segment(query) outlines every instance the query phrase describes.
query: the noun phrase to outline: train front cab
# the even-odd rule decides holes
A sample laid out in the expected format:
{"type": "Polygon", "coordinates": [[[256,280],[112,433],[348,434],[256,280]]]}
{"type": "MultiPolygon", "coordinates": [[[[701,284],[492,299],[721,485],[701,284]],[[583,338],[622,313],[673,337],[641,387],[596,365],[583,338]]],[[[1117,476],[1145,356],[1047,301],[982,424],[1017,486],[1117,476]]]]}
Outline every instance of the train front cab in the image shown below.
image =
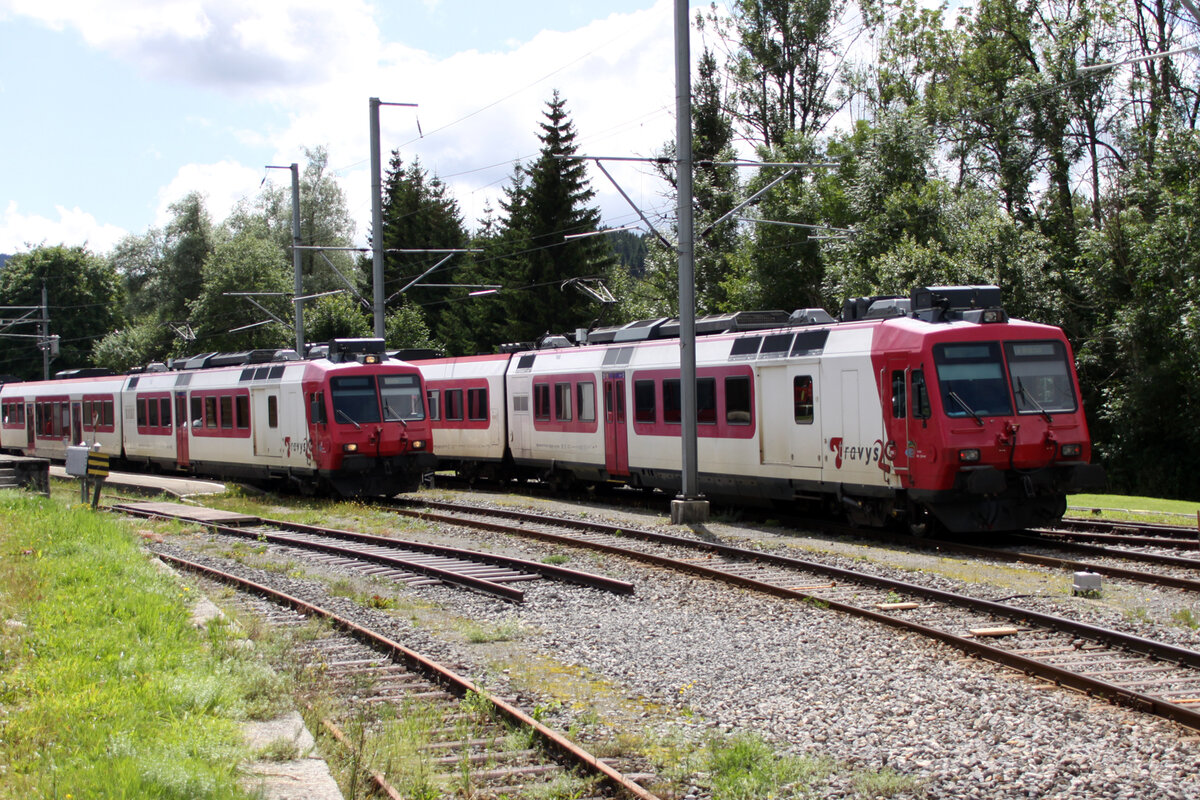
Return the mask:
{"type": "Polygon", "coordinates": [[[1056,523],[1066,510],[1066,494],[1103,486],[1103,468],[1090,464],[1091,446],[1068,343],[1059,328],[1006,320],[994,324],[946,323],[930,333],[928,324],[911,320],[884,323],[878,328],[876,346],[885,428],[884,459],[880,462],[892,483],[906,493],[910,523],[916,528],[925,525],[928,514],[950,532],[1000,531],[1056,523]]]}
{"type": "Polygon", "coordinates": [[[375,360],[368,355],[361,363],[338,364],[324,368],[309,367],[304,381],[305,411],[309,425],[311,457],[321,478],[343,496],[388,496],[418,488],[423,474],[433,470],[436,461],[429,447],[431,435],[421,374],[405,362],[375,360]]]}

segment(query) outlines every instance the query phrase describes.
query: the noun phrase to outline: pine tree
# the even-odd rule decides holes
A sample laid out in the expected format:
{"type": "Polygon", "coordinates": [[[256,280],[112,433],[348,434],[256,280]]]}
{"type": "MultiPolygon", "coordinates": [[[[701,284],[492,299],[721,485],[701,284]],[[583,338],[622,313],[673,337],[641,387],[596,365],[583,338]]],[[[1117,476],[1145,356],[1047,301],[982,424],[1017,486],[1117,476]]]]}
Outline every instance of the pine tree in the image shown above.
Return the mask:
{"type": "Polygon", "coordinates": [[[590,204],[595,194],[588,181],[585,163],[577,158],[576,133],[565,108],[566,103],[556,91],[547,105],[540,138],[543,147],[537,159],[531,166],[518,166],[501,204],[504,214],[500,236],[504,255],[497,265],[503,287],[501,298],[507,316],[502,334],[507,341],[532,341],[547,333],[571,332],[596,320],[604,311],[598,302],[572,285],[572,279],[606,277],[616,264],[611,245],[605,236],[595,236],[567,239],[571,235],[595,232],[600,229],[600,211],[590,204]]]}

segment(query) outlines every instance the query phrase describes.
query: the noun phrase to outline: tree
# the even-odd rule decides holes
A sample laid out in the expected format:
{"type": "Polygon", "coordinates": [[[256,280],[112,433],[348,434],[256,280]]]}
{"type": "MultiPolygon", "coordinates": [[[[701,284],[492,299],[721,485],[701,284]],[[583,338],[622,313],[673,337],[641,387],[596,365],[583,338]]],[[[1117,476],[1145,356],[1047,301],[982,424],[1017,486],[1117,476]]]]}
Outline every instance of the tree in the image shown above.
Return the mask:
{"type": "Polygon", "coordinates": [[[372,336],[372,327],[359,304],[353,299],[344,294],[322,296],[306,304],[304,314],[306,339],[311,342],[324,342],[336,338],[367,338],[372,336]]]}
{"type": "MultiPolygon", "coordinates": [[[[10,257],[0,275],[0,306],[41,306],[43,286],[48,300],[49,334],[59,336],[59,354],[50,366],[52,371],[91,366],[90,354],[95,343],[123,324],[124,293],[120,278],[108,260],[95,255],[83,248],[60,246],[44,247],[10,257]]],[[[0,371],[27,379],[42,378],[43,355],[38,346],[39,327],[31,324],[7,326],[0,340],[0,371]]],[[[40,311],[34,311],[29,318],[40,319],[40,311]]],[[[13,311],[5,316],[20,317],[22,313],[13,311]]]]}
{"type": "Polygon", "coordinates": [[[500,265],[501,301],[508,318],[505,327],[505,341],[532,341],[546,333],[570,332],[599,318],[602,312],[600,304],[572,284],[582,279],[607,279],[615,263],[611,246],[603,236],[578,236],[599,232],[600,211],[589,204],[595,195],[588,181],[585,163],[576,158],[576,133],[565,108],[566,103],[556,91],[547,105],[540,138],[543,147],[533,165],[517,167],[502,204],[504,215],[500,240],[505,255],[500,265]]]}

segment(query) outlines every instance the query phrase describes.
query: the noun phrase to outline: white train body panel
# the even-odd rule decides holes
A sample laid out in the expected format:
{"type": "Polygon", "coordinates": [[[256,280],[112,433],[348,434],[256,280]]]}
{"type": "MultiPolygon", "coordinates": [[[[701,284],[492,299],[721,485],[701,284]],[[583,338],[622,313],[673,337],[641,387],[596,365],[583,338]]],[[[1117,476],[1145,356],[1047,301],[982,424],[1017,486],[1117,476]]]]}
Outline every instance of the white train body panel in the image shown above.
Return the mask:
{"type": "Polygon", "coordinates": [[[70,382],[46,381],[4,384],[0,389],[0,448],[11,451],[22,451],[28,455],[59,460],[65,459],[68,445],[99,445],[99,452],[119,457],[122,450],[122,427],[119,409],[121,393],[126,378],[120,376],[78,379],[70,382]]]}
{"type": "Polygon", "coordinates": [[[481,356],[473,357],[438,359],[422,362],[420,366],[426,389],[426,395],[433,435],[433,451],[440,460],[452,463],[462,459],[500,462],[505,456],[507,432],[505,408],[504,372],[507,362],[507,356],[481,356]]]}

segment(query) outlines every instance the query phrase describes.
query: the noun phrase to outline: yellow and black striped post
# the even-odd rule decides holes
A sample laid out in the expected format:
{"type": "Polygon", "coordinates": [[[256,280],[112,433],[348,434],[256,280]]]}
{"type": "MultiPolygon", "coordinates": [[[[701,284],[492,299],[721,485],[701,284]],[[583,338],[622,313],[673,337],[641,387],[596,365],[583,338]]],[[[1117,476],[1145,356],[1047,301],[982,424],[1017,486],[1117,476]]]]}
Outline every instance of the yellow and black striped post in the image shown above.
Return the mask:
{"type": "Polygon", "coordinates": [[[103,482],[109,474],[109,455],[90,451],[87,456],[87,470],[86,481],[91,482],[94,487],[94,493],[92,499],[92,506],[97,508],[103,482]]]}

